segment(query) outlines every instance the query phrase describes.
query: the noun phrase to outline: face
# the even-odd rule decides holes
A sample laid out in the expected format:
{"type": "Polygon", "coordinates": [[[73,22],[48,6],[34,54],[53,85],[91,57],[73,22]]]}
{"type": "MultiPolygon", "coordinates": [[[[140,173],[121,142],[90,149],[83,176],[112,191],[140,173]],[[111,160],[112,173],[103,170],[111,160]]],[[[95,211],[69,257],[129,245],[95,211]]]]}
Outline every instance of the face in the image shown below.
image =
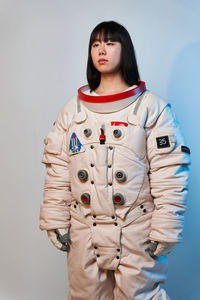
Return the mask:
{"type": "Polygon", "coordinates": [[[111,42],[109,39],[107,42],[103,41],[103,38],[100,42],[99,37],[100,36],[97,36],[97,40],[92,44],[91,49],[91,55],[93,63],[95,67],[99,72],[104,73],[115,73],[119,71],[120,70],[121,60],[121,43],[119,42],[111,42]]]}

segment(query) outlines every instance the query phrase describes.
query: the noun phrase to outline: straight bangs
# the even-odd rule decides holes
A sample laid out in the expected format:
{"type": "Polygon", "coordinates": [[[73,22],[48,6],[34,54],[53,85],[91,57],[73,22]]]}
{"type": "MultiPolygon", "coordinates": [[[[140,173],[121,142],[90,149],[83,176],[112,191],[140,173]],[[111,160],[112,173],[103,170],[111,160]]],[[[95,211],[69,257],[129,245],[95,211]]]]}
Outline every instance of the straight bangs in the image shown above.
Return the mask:
{"type": "Polygon", "coordinates": [[[94,42],[97,41],[102,42],[102,41],[106,42],[110,41],[115,42],[121,42],[121,40],[122,40],[120,35],[119,32],[117,32],[108,27],[104,27],[106,28],[100,28],[96,30],[91,34],[90,43],[90,48],[94,42]]]}

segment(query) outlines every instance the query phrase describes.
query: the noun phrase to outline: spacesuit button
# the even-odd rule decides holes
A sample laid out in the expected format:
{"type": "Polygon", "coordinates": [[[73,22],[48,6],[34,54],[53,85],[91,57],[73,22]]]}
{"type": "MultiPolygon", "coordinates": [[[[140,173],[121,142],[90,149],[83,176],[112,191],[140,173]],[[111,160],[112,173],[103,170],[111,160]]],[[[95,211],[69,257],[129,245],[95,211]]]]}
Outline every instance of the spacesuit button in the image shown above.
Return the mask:
{"type": "Polygon", "coordinates": [[[115,176],[116,180],[123,182],[125,182],[127,179],[126,173],[122,170],[119,170],[115,172],[115,176]]]}
{"type": "Polygon", "coordinates": [[[122,133],[120,129],[115,129],[113,132],[114,137],[118,138],[121,137],[122,133]]]}
{"type": "Polygon", "coordinates": [[[109,146],[109,149],[112,150],[113,150],[113,146],[109,146]]]}
{"type": "Polygon", "coordinates": [[[100,257],[100,255],[98,254],[95,256],[100,257]]]}
{"type": "Polygon", "coordinates": [[[118,247],[117,251],[120,252],[120,249],[118,247]]]}
{"type": "Polygon", "coordinates": [[[78,206],[74,205],[74,209],[75,208],[78,206]]]}
{"type": "Polygon", "coordinates": [[[82,181],[87,181],[88,179],[88,174],[86,170],[79,170],[78,173],[78,178],[82,181]]]}
{"type": "Polygon", "coordinates": [[[142,205],[140,205],[141,210],[144,206],[142,205]]]}
{"type": "Polygon", "coordinates": [[[87,193],[85,193],[81,195],[81,201],[85,204],[89,204],[90,202],[90,195],[87,193]]]}
{"type": "Polygon", "coordinates": [[[121,257],[117,256],[115,257],[118,259],[121,257]]]}
{"type": "Polygon", "coordinates": [[[111,168],[111,165],[108,165],[108,168],[111,168]]]}
{"type": "Polygon", "coordinates": [[[112,216],[112,219],[115,219],[115,216],[112,216]]]}
{"type": "Polygon", "coordinates": [[[99,247],[95,246],[93,247],[96,249],[99,247]]]}
{"type": "Polygon", "coordinates": [[[92,132],[93,131],[89,128],[86,128],[84,131],[84,135],[87,137],[91,136],[92,132]]]}
{"type": "Polygon", "coordinates": [[[118,226],[118,223],[115,222],[114,225],[117,226],[118,226]]]}
{"type": "Polygon", "coordinates": [[[96,226],[96,223],[93,223],[93,226],[96,226]]]}
{"type": "Polygon", "coordinates": [[[145,214],[146,210],[146,209],[144,209],[143,211],[145,214]]]}
{"type": "Polygon", "coordinates": [[[92,149],[95,147],[92,145],[89,147],[92,149]]]}
{"type": "Polygon", "coordinates": [[[113,200],[114,204],[116,204],[123,205],[125,201],[125,200],[124,196],[120,193],[117,193],[113,195],[113,200]]]}
{"type": "Polygon", "coordinates": [[[93,218],[96,218],[96,215],[93,215],[93,218]]]}
{"type": "Polygon", "coordinates": [[[108,186],[112,186],[112,182],[107,183],[110,185],[108,186]]]}
{"type": "Polygon", "coordinates": [[[94,181],[92,179],[91,184],[94,184],[94,181]]]}
{"type": "Polygon", "coordinates": [[[93,167],[94,167],[94,164],[91,163],[90,166],[93,167]]]}

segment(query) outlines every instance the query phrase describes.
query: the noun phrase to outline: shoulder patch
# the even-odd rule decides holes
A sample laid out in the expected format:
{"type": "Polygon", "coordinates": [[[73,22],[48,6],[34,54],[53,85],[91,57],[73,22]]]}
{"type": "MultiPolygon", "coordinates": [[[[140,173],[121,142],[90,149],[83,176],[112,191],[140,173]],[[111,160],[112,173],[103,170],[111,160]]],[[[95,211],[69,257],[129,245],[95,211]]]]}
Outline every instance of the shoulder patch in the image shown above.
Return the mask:
{"type": "Polygon", "coordinates": [[[70,139],[69,148],[69,154],[76,154],[81,152],[85,152],[85,149],[83,145],[82,145],[75,132],[73,132],[70,139]]]}
{"type": "Polygon", "coordinates": [[[165,135],[167,136],[163,136],[157,137],[156,136],[157,148],[165,148],[170,147],[169,136],[165,135]]]}

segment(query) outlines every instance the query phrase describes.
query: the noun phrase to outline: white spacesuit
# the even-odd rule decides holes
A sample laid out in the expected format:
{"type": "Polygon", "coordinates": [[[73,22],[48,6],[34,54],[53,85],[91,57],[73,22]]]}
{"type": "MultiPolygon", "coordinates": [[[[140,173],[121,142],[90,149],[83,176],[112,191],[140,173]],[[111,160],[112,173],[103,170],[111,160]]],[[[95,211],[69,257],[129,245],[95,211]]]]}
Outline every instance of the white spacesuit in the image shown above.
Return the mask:
{"type": "Polygon", "coordinates": [[[176,119],[169,104],[145,89],[145,85],[142,81],[139,87],[133,86],[121,93],[107,96],[98,96],[94,92],[90,93],[88,85],[81,87],[78,91],[78,97],[74,97],[61,108],[53,128],[44,141],[45,147],[42,162],[46,164],[46,173],[44,189],[44,199],[41,204],[40,223],[40,230],[49,230],[70,228],[71,245],[68,254],[69,300],[151,300],[165,300],[169,298],[164,290],[160,287],[160,283],[165,281],[167,269],[167,255],[150,256],[146,250],[150,240],[159,242],[169,246],[182,241],[183,217],[186,206],[185,200],[187,192],[190,157],[190,150],[186,145],[176,119]]]}

